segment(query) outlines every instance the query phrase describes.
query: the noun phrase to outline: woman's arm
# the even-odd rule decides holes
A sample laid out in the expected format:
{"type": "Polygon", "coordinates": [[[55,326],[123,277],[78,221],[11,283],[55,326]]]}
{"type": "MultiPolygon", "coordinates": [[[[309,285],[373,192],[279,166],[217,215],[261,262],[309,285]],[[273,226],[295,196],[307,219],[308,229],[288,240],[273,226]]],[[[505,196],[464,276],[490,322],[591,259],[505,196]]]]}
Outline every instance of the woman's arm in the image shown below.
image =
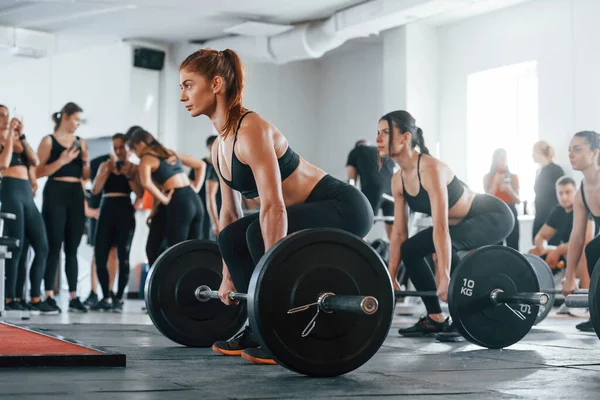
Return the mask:
{"type": "Polygon", "coordinates": [[[586,236],[586,232],[588,225],[588,213],[582,202],[581,187],[576,194],[573,210],[573,226],[570,235],[567,256],[567,264],[565,277],[565,281],[563,287],[563,294],[567,295],[576,289],[575,284],[575,275],[577,266],[583,254],[583,250],[586,236]]]}
{"type": "Polygon", "coordinates": [[[6,137],[0,138],[2,141],[1,145],[2,145],[0,152],[0,168],[9,168],[12,157],[13,151],[13,141],[14,136],[10,128],[6,137]]]}
{"type": "Polygon", "coordinates": [[[102,192],[104,186],[111,172],[109,166],[110,160],[109,160],[102,163],[99,168],[96,176],[94,180],[92,190],[92,194],[97,195],[102,192]]]}
{"type": "Polygon", "coordinates": [[[23,151],[25,155],[27,162],[29,166],[37,167],[39,164],[39,159],[36,153],[31,147],[27,141],[25,136],[23,135],[22,134],[20,141],[23,147],[23,151]]]}
{"type": "Polygon", "coordinates": [[[206,195],[206,202],[208,210],[209,215],[213,225],[216,229],[216,234],[220,233],[217,207],[217,203],[216,199],[219,187],[219,182],[210,179],[206,181],[207,186],[206,195]]]}
{"type": "Polygon", "coordinates": [[[395,290],[400,290],[397,280],[398,271],[401,261],[401,249],[402,245],[408,238],[408,220],[407,209],[402,187],[402,180],[399,171],[392,178],[392,194],[394,198],[394,221],[390,238],[390,242],[388,266],[395,290]]]}
{"type": "Polygon", "coordinates": [[[206,172],[207,167],[204,161],[191,156],[179,153],[176,153],[181,160],[183,164],[193,169],[194,171],[195,179],[190,183],[195,192],[199,192],[202,187],[204,183],[206,172]]]}
{"type": "Polygon", "coordinates": [[[442,301],[447,301],[447,284],[450,278],[451,256],[452,252],[448,218],[448,200],[446,172],[440,168],[441,165],[437,163],[432,163],[422,168],[421,175],[421,180],[423,187],[428,193],[430,200],[431,206],[433,229],[433,240],[438,262],[436,273],[436,281],[439,283],[438,292],[442,301]],[[446,284],[445,288],[442,283],[446,284]]]}
{"type": "Polygon", "coordinates": [[[138,169],[138,173],[140,180],[140,182],[144,189],[148,190],[154,198],[155,198],[161,203],[165,205],[169,203],[170,199],[169,197],[162,193],[160,189],[156,186],[152,180],[151,176],[152,172],[152,161],[158,161],[150,157],[146,157],[142,156],[138,169]]]}
{"type": "Polygon", "coordinates": [[[85,139],[81,139],[81,143],[82,147],[81,154],[83,164],[82,169],[82,179],[85,181],[89,180],[91,175],[91,170],[88,149],[88,144],[86,140],[85,139]]]}
{"type": "Polygon", "coordinates": [[[238,132],[238,152],[240,160],[250,166],[256,182],[260,200],[260,225],[266,251],[282,238],[286,236],[288,227],[287,212],[283,197],[280,172],[272,134],[260,121],[260,117],[252,115],[245,119],[242,127],[238,132]]]}

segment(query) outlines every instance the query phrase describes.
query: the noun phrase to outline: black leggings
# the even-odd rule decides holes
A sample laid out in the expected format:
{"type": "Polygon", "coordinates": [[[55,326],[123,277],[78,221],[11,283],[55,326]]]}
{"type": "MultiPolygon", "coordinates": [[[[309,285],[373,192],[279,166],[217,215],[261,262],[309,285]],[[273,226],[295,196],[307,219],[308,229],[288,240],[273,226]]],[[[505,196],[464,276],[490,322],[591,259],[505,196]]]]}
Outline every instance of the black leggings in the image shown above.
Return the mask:
{"type": "Polygon", "coordinates": [[[44,280],[46,290],[53,290],[60,264],[60,252],[64,241],[65,263],[65,268],[70,292],[75,292],[77,288],[78,268],[77,251],[81,241],[85,228],[84,197],[83,189],[80,182],[66,182],[49,179],[44,187],[43,198],[42,214],[46,227],[49,249],[44,280]]]}
{"type": "Polygon", "coordinates": [[[134,216],[135,212],[129,196],[127,197],[103,197],[101,202],[99,216],[96,228],[94,254],[96,262],[97,274],[103,293],[104,298],[110,298],[109,293],[112,288],[109,288],[109,274],[107,266],[110,249],[116,244],[119,269],[118,290],[116,296],[119,300],[123,298],[124,291],[129,281],[130,267],[129,258],[131,245],[136,225],[134,216]]]}
{"type": "MultiPolygon", "coordinates": [[[[342,229],[352,233],[362,238],[367,235],[373,224],[373,215],[372,208],[365,197],[358,189],[331,176],[327,175],[316,185],[304,203],[294,205],[287,208],[288,234],[310,228],[328,227],[342,229]]],[[[229,270],[236,290],[240,292],[247,292],[250,279],[257,263],[265,251],[259,219],[259,213],[255,213],[231,223],[219,233],[218,242],[222,256],[229,270]]]]}
{"type": "Polygon", "coordinates": [[[587,265],[590,278],[591,278],[594,267],[600,259],[600,236],[597,236],[587,244],[585,248],[585,252],[587,265]]]}
{"type": "MultiPolygon", "coordinates": [[[[460,260],[456,251],[475,249],[482,246],[494,244],[504,240],[511,232],[515,223],[513,215],[506,203],[495,197],[484,194],[477,194],[467,215],[459,224],[448,227],[452,243],[452,270],[460,260]]],[[[435,253],[433,237],[433,228],[429,227],[406,240],[401,247],[401,258],[404,264],[409,278],[415,287],[417,291],[437,291],[435,277],[431,267],[425,262],[425,257],[435,253]]],[[[424,297],[423,301],[427,310],[428,314],[438,314],[442,311],[437,297],[424,297]]]]}
{"type": "MultiPolygon", "coordinates": [[[[31,184],[28,180],[6,177],[2,181],[0,192],[1,206],[1,211],[16,214],[16,220],[5,219],[4,224],[4,235],[19,239],[21,245],[12,251],[12,258],[5,261],[5,298],[10,299],[16,298],[17,275],[21,256],[27,257],[26,249],[23,245],[26,236],[35,253],[31,269],[31,297],[40,297],[41,282],[45,269],[48,252],[48,245],[43,221],[33,199],[31,184]]],[[[22,294],[22,287],[20,293],[22,294]]]]}
{"type": "Polygon", "coordinates": [[[162,252],[168,248],[164,234],[167,218],[167,208],[164,204],[159,204],[155,213],[150,222],[148,238],[147,237],[146,252],[149,266],[151,267],[162,252]]]}
{"type": "Polygon", "coordinates": [[[189,186],[175,189],[171,199],[166,208],[167,212],[165,228],[165,238],[169,247],[189,239],[200,239],[204,209],[197,193],[189,186]]]}
{"type": "MultiPolygon", "coordinates": [[[[15,292],[15,298],[20,299],[24,299],[24,287],[26,282],[27,276],[27,271],[29,264],[29,252],[30,244],[26,235],[21,245],[21,251],[18,268],[15,292]]],[[[43,273],[39,275],[39,286],[41,290],[41,281],[43,277],[43,273]]],[[[30,275],[30,281],[33,281],[34,277],[30,275]]],[[[34,271],[30,270],[30,274],[34,275],[34,271]]],[[[31,297],[37,297],[36,295],[31,297]]]]}

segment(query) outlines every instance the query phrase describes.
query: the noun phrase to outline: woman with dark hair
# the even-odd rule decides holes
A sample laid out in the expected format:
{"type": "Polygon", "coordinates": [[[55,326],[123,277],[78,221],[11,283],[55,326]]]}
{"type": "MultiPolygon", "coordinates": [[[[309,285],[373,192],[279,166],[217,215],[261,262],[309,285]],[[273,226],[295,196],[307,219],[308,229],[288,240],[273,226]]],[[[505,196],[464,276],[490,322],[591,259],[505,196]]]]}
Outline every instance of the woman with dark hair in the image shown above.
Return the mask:
{"type": "Polygon", "coordinates": [[[124,291],[128,283],[130,270],[129,259],[130,250],[135,228],[135,212],[131,199],[131,192],[135,193],[138,200],[143,194],[143,190],[137,179],[137,167],[127,160],[126,138],[125,134],[114,134],[112,139],[114,154],[110,155],[108,160],[102,163],[93,184],[92,194],[97,195],[102,193],[102,197],[96,231],[96,237],[94,249],[94,255],[96,262],[96,270],[104,298],[90,308],[94,310],[112,310],[116,312],[122,312],[124,291]],[[107,265],[111,248],[116,243],[119,269],[118,292],[114,295],[109,284],[109,273],[107,265]]]}
{"type": "Polygon", "coordinates": [[[33,198],[33,191],[29,175],[29,166],[36,166],[39,162],[38,157],[27,141],[22,122],[16,118],[10,119],[8,109],[4,106],[0,106],[0,156],[2,163],[2,183],[0,191],[1,207],[2,212],[16,214],[16,220],[4,220],[4,235],[18,239],[21,244],[19,248],[12,251],[12,258],[6,260],[5,268],[5,310],[22,310],[29,309],[34,313],[56,313],[47,301],[41,302],[41,282],[44,274],[48,249],[48,244],[44,227],[44,223],[33,198]],[[20,299],[22,295],[24,279],[21,283],[21,290],[17,289],[18,279],[18,268],[21,256],[26,258],[29,245],[34,249],[35,255],[31,268],[31,304],[24,307],[20,299]]]}
{"type": "Polygon", "coordinates": [[[45,289],[46,299],[57,311],[61,311],[54,299],[53,289],[57,278],[57,272],[60,265],[60,252],[64,241],[65,267],[70,294],[69,311],[85,313],[87,309],[81,302],[77,294],[78,263],[77,253],[85,227],[84,195],[82,181],[90,178],[90,169],[87,140],[74,135],[81,122],[82,109],[76,103],[67,103],[60,111],[53,114],[52,118],[55,124],[54,133],[43,138],[38,149],[39,165],[36,170],[37,178],[48,176],[43,193],[42,215],[45,223],[49,245],[49,250],[45,278],[45,289]]]}
{"type": "Polygon", "coordinates": [[[166,216],[164,235],[169,247],[186,240],[200,238],[204,210],[197,193],[203,184],[206,171],[206,162],[190,156],[177,153],[166,148],[148,132],[140,129],[134,132],[131,138],[130,143],[136,154],[140,158],[139,177],[142,186],[151,193],[153,197],[165,206],[166,216]],[[190,183],[184,171],[184,165],[194,169],[196,179],[190,183]]]}
{"type": "MultiPolygon", "coordinates": [[[[365,196],[354,187],[333,177],[305,160],[292,150],[285,136],[271,123],[242,105],[244,78],[242,62],[233,50],[218,51],[210,49],[202,49],[188,56],[180,66],[181,100],[193,118],[204,114],[210,118],[219,136],[212,148],[212,159],[219,177],[222,201],[220,216],[218,242],[223,260],[223,276],[219,291],[220,300],[229,306],[228,293],[234,291],[245,292],[257,263],[265,251],[288,234],[309,228],[327,227],[342,229],[363,238],[373,225],[373,212],[365,196]],[[244,217],[237,192],[260,203],[260,211],[244,217]]],[[[224,355],[240,355],[250,361],[265,364],[275,364],[273,357],[261,348],[248,327],[228,341],[214,343],[213,350],[224,355]]]]}
{"type": "MultiPolygon", "coordinates": [[[[415,120],[407,111],[394,111],[383,116],[378,123],[377,145],[380,157],[390,157],[399,164],[400,170],[392,177],[392,190],[395,202],[395,220],[392,231],[389,255],[389,266],[391,277],[397,277],[401,260],[417,291],[437,291],[438,298],[424,297],[423,301],[427,310],[427,315],[423,317],[413,326],[399,331],[402,336],[423,336],[442,332],[450,329],[440,307],[439,300],[447,302],[451,268],[459,263],[458,252],[496,243],[505,239],[512,230],[515,222],[511,212],[504,202],[492,196],[475,193],[460,181],[446,164],[431,156],[425,144],[422,130],[416,126],[415,120]],[[413,211],[432,216],[433,226],[408,237],[408,221],[406,205],[413,211]],[[437,255],[437,269],[434,274],[424,258],[434,253],[437,255]]],[[[400,290],[399,283],[393,278],[394,290],[400,290]]]]}
{"type": "MultiPolygon", "coordinates": [[[[565,297],[577,289],[575,278],[578,265],[584,251],[590,278],[595,265],[600,258],[600,236],[597,236],[586,245],[586,230],[589,217],[592,217],[596,226],[600,226],[600,166],[598,166],[598,159],[600,152],[600,135],[593,131],[583,131],[575,134],[569,145],[569,159],[574,171],[582,171],[583,179],[576,195],[573,207],[573,224],[568,246],[565,278],[562,291],[565,297]]],[[[575,326],[579,330],[593,332],[594,328],[591,320],[575,326]]]]}
{"type": "Polygon", "coordinates": [[[515,222],[513,229],[506,239],[506,245],[518,251],[519,249],[519,230],[518,215],[516,205],[520,202],[519,195],[519,183],[518,176],[510,172],[507,162],[507,154],[506,150],[501,148],[495,150],[492,157],[492,162],[489,173],[485,175],[483,180],[485,192],[498,198],[504,201],[509,207],[514,216],[515,222]]]}
{"type": "MultiPolygon", "coordinates": [[[[532,237],[534,240],[536,235],[544,224],[552,211],[558,204],[555,189],[555,185],[558,179],[565,175],[562,168],[553,162],[555,154],[554,148],[544,141],[537,141],[533,147],[533,161],[540,166],[535,182],[534,191],[535,189],[535,215],[532,232],[532,237]]],[[[558,245],[561,238],[557,235],[548,242],[549,245],[558,245]]]]}

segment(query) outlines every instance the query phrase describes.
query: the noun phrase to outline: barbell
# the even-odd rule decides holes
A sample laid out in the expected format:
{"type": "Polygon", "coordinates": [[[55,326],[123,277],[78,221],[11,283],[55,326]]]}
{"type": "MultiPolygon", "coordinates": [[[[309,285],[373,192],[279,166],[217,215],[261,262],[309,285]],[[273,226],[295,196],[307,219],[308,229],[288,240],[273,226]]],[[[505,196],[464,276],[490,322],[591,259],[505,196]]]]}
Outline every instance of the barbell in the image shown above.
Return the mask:
{"type": "MultiPolygon", "coordinates": [[[[359,237],[337,229],[320,228],[306,230],[289,235],[268,250],[258,263],[252,275],[247,293],[230,293],[231,298],[240,302],[228,307],[216,299],[219,294],[210,288],[218,288],[221,282],[222,260],[215,242],[191,240],[175,245],[162,254],[152,267],[145,285],[145,298],[149,315],[157,329],[170,339],[185,346],[210,347],[216,341],[229,339],[244,326],[247,315],[257,341],[268,350],[279,364],[293,371],[311,376],[336,376],[352,371],[367,362],[378,350],[387,336],[392,322],[395,299],[387,267],[375,250],[359,237]]],[[[449,288],[449,311],[459,332],[471,342],[483,347],[494,348],[507,347],[521,340],[530,330],[536,320],[538,306],[549,303],[549,295],[539,292],[539,282],[531,265],[524,256],[512,249],[496,245],[479,248],[467,254],[453,272],[449,288]]]]}

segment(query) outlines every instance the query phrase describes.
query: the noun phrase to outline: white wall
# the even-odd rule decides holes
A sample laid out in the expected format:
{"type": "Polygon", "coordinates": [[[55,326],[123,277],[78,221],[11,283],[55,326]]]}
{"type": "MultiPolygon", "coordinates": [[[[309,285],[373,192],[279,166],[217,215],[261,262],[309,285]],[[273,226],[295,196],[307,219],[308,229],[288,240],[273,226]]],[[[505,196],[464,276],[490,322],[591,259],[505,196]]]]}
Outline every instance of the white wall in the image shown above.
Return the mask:
{"type": "Polygon", "coordinates": [[[342,49],[328,54],[318,61],[319,69],[319,90],[315,93],[313,103],[317,106],[318,118],[316,133],[317,158],[313,162],[335,177],[345,180],[347,155],[358,139],[367,139],[371,144],[375,144],[378,120],[384,114],[383,101],[383,45],[379,43],[354,46],[348,50],[342,49]]]}
{"type": "Polygon", "coordinates": [[[597,73],[600,68],[600,27],[596,23],[600,14],[600,2],[593,0],[540,0],[485,15],[439,29],[440,65],[440,119],[441,157],[451,165],[459,176],[466,176],[466,105],[467,75],[474,72],[531,60],[538,60],[539,98],[539,136],[553,145],[557,151],[557,162],[567,171],[571,171],[566,151],[570,138],[574,132],[584,129],[600,130],[600,114],[598,110],[598,94],[600,90],[600,80],[597,73]]]}

